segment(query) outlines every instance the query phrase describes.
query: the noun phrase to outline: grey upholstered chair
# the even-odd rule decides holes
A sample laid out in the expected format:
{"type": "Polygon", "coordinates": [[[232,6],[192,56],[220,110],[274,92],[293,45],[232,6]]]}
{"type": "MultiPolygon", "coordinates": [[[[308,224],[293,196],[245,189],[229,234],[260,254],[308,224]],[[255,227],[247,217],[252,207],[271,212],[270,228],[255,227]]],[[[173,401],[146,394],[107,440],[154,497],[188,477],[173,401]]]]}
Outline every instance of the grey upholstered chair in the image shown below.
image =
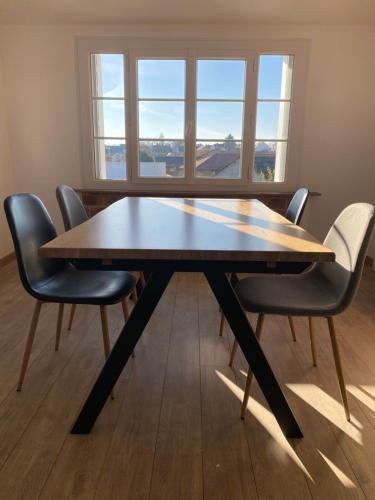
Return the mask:
{"type": "MultiPolygon", "coordinates": [[[[334,324],[333,317],[343,312],[351,303],[359,285],[367,249],[373,232],[375,216],[375,207],[365,203],[358,203],[349,206],[343,210],[329,231],[325,239],[324,244],[335,252],[336,261],[332,263],[319,263],[315,265],[307,272],[297,275],[267,275],[244,278],[238,282],[235,289],[243,308],[247,311],[259,314],[256,329],[256,336],[260,338],[264,318],[265,314],[308,316],[312,327],[312,317],[323,317],[327,319],[337,373],[347,421],[350,416],[334,324]]],[[[250,391],[252,373],[249,369],[241,415],[244,418],[250,391]]],[[[310,328],[312,353],[315,365],[316,357],[314,330],[310,328]]],[[[232,350],[231,360],[232,362],[237,345],[235,340],[232,350]]]]}
{"type": "MultiPolygon", "coordinates": [[[[292,224],[299,225],[301,221],[308,199],[309,195],[309,191],[307,187],[302,187],[297,190],[293,196],[288,206],[285,216],[292,224]]],[[[294,324],[292,316],[288,316],[288,319],[292,335],[294,341],[296,341],[296,337],[294,324]]],[[[225,321],[225,317],[222,311],[219,331],[219,335],[222,336],[225,321]]],[[[229,363],[231,364],[233,360],[229,363]]]]}
{"type": "MultiPolygon", "coordinates": [[[[88,216],[84,206],[80,198],[77,194],[74,189],[67,185],[59,185],[56,190],[56,195],[64,223],[65,230],[67,231],[88,220],[88,216]]],[[[71,330],[76,308],[76,304],[72,304],[69,319],[68,330],[71,330]]],[[[122,303],[123,306],[125,319],[127,320],[129,316],[129,311],[126,299],[122,303]]],[[[137,290],[135,286],[132,293],[133,299],[137,300],[137,290]]],[[[140,273],[140,280],[144,286],[144,278],[143,273],[140,273]]],[[[128,274],[125,270],[124,274],[128,274]]],[[[123,271],[117,271],[121,273],[123,271]]]]}
{"type": "Polygon", "coordinates": [[[78,271],[69,261],[39,257],[38,252],[40,247],[57,236],[55,228],[47,210],[39,198],[31,194],[17,194],[9,197],[3,202],[14,245],[21,281],[25,289],[36,301],[23,359],[17,390],[21,390],[29,359],[39,318],[41,307],[44,303],[55,303],[59,304],[55,346],[58,351],[62,325],[64,304],[90,304],[100,306],[105,357],[109,357],[110,349],[110,342],[106,309],[107,305],[122,303],[123,307],[125,298],[135,288],[135,279],[130,273],[114,271],[78,271]]]}

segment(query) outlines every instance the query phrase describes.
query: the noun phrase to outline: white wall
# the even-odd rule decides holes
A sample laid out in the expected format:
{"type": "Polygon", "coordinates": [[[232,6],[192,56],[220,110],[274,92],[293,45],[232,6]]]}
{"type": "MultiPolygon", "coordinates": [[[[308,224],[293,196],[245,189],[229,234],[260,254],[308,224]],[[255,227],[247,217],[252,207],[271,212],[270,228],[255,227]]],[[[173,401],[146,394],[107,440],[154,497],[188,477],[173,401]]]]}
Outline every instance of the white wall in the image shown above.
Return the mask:
{"type": "MultiPolygon", "coordinates": [[[[369,29],[343,29],[321,30],[320,36],[313,39],[310,61],[309,81],[306,108],[305,128],[302,164],[301,181],[313,190],[322,192],[322,199],[311,199],[305,222],[313,233],[323,237],[328,226],[334,219],[337,213],[348,204],[359,201],[367,201],[375,204],[375,94],[374,90],[375,66],[371,47],[375,47],[375,28],[369,29]]],[[[375,258],[375,240],[369,253],[375,258]]]]}
{"type": "Polygon", "coordinates": [[[8,137],[8,130],[6,106],[6,100],[4,92],[2,61],[0,57],[0,204],[0,258],[4,257],[12,251],[12,246],[6,220],[2,206],[3,199],[12,192],[12,168],[8,137]]]}
{"type": "MultiPolygon", "coordinates": [[[[157,26],[107,27],[52,26],[48,27],[9,26],[0,28],[0,37],[5,79],[5,93],[8,105],[9,136],[14,170],[14,183],[16,191],[33,191],[42,197],[55,218],[59,220],[54,190],[59,181],[77,186],[81,184],[80,165],[80,151],[74,45],[74,35],[113,35],[208,38],[306,38],[311,40],[311,47],[300,183],[322,193],[322,198],[312,199],[304,223],[317,237],[322,237],[338,212],[347,204],[358,200],[375,202],[375,66],[373,58],[375,43],[375,27],[350,27],[272,26],[265,27],[229,26],[184,26],[164,27],[157,26]]],[[[375,243],[371,252],[375,258],[375,243]]]]}

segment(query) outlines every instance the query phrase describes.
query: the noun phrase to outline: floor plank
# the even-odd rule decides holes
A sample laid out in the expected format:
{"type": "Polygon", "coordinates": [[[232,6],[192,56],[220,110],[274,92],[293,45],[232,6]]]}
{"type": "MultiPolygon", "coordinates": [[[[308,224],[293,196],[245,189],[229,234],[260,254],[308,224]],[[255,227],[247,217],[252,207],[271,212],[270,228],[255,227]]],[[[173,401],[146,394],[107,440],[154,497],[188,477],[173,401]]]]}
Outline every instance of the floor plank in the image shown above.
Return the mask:
{"type": "Polygon", "coordinates": [[[228,365],[228,353],[226,339],[218,337],[220,317],[216,300],[203,277],[201,277],[198,290],[199,294],[199,319],[201,378],[202,431],[203,441],[203,463],[204,495],[206,499],[253,499],[258,498],[253,472],[250,452],[246,438],[244,424],[238,417],[240,409],[239,401],[229,392],[221,377],[225,377],[234,382],[234,376],[228,365]]]}
{"type": "Polygon", "coordinates": [[[149,495],[162,398],[174,308],[176,283],[173,279],[157,307],[146,330],[136,348],[136,357],[133,364],[131,376],[125,389],[121,414],[116,426],[113,430],[113,434],[108,451],[106,455],[101,473],[96,494],[97,499],[109,499],[128,498],[147,499],[149,495]]]}
{"type": "Polygon", "coordinates": [[[197,294],[198,276],[194,274],[178,274],[178,280],[175,305],[166,374],[151,487],[150,499],[203,499],[202,458],[201,454],[202,444],[202,434],[200,392],[199,336],[198,327],[198,298],[197,294]]]}

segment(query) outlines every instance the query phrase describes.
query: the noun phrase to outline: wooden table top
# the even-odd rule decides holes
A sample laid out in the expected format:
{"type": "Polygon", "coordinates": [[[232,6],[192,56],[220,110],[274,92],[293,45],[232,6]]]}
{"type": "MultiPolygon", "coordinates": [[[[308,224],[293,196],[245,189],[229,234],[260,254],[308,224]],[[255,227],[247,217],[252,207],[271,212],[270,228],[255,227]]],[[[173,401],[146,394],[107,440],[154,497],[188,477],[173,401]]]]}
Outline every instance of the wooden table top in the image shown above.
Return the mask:
{"type": "Polygon", "coordinates": [[[40,249],[40,254],[47,257],[66,258],[173,260],[183,260],[196,261],[205,260],[230,261],[303,262],[334,261],[334,253],[301,228],[292,224],[282,216],[271,210],[258,200],[176,198],[128,197],[113,204],[84,223],[50,241],[40,249]]]}

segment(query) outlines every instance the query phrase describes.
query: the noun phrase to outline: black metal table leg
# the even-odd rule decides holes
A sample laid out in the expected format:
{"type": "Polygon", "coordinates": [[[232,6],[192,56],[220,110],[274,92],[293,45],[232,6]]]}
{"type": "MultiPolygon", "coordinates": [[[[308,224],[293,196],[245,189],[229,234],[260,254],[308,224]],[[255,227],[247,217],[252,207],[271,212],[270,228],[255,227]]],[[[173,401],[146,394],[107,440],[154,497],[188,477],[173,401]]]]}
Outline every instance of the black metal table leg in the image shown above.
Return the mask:
{"type": "Polygon", "coordinates": [[[272,371],[245,313],[232,287],[224,273],[214,272],[205,272],[206,278],[221,307],[230,326],[268,403],[280,426],[285,436],[289,438],[301,438],[303,435],[283,393],[272,371]]]}
{"type": "Polygon", "coordinates": [[[92,389],[71,431],[72,434],[86,434],[90,432],[105,403],[136,345],[154,310],[169,282],[173,274],[173,271],[159,271],[150,273],[145,286],[127,322],[117,340],[112,350],[110,355],[92,389]]]}

